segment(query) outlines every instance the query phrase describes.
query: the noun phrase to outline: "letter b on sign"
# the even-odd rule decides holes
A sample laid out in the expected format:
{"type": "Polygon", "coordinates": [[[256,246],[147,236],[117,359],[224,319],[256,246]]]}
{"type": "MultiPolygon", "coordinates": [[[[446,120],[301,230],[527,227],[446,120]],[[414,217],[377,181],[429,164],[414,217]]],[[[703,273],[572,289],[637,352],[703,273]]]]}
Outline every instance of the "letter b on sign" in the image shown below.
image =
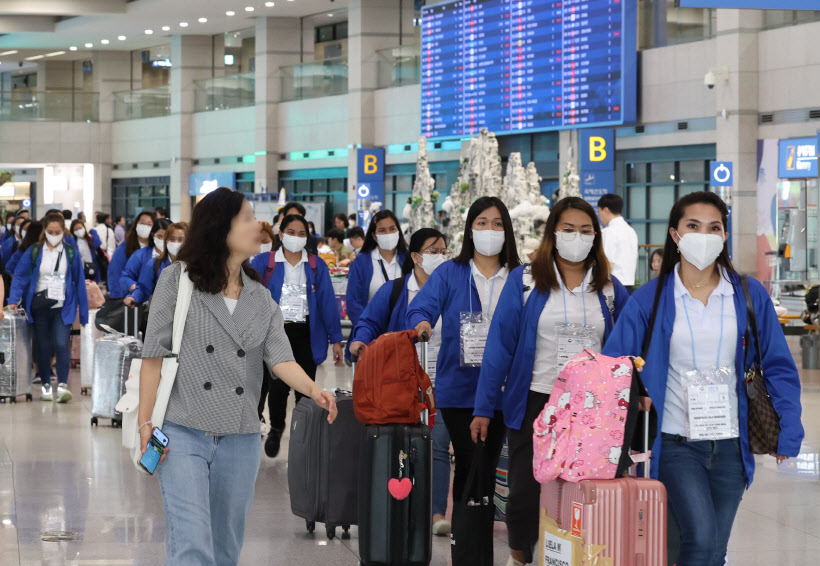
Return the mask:
{"type": "Polygon", "coordinates": [[[368,154],[364,156],[364,173],[368,175],[372,175],[378,173],[377,156],[368,154]]]}
{"type": "Polygon", "coordinates": [[[614,130],[608,129],[594,129],[590,130],[581,130],[579,136],[581,155],[580,163],[581,173],[592,171],[613,171],[615,168],[615,141],[614,130]]]}
{"type": "Polygon", "coordinates": [[[607,157],[606,141],[603,137],[594,136],[589,138],[589,157],[591,162],[598,162],[605,161],[607,157]]]}

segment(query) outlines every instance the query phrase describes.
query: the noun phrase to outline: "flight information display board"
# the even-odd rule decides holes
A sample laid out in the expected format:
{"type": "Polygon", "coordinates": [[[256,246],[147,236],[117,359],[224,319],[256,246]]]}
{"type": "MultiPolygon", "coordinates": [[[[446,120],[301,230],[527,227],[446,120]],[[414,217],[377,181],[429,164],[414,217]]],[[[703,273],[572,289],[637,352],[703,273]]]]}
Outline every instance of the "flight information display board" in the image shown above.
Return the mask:
{"type": "Polygon", "coordinates": [[[635,0],[452,0],[424,7],[422,13],[421,78],[421,134],[430,138],[461,137],[477,133],[482,128],[501,134],[623,124],[636,121],[637,60],[635,0]]]}

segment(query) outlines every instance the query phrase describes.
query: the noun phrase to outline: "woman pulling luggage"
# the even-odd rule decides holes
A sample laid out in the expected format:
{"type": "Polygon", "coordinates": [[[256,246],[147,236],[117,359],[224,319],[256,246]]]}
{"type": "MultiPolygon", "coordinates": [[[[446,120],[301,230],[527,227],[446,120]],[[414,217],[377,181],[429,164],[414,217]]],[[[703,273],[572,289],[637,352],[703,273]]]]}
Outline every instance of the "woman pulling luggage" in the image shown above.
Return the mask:
{"type": "Polygon", "coordinates": [[[143,211],[136,216],[127,233],[125,241],[118,246],[110,261],[107,274],[107,285],[110,296],[114,299],[123,299],[131,290],[122,288],[120,281],[127,263],[134,253],[148,246],[151,233],[155,218],[153,212],[143,211]]]}
{"type": "MultiPolygon", "coordinates": [[[[437,268],[408,308],[406,327],[431,334],[440,317],[442,343],[438,359],[436,401],[449,433],[455,453],[454,501],[457,505],[463,499],[476,447],[470,432],[481,361],[491,320],[511,269],[520,266],[510,215],[504,203],[496,197],[481,197],[468,210],[461,255],[437,268]]],[[[493,509],[489,504],[486,509],[465,515],[453,514],[451,551],[454,566],[492,563],[493,509]],[[467,555],[472,550],[477,551],[489,541],[477,562],[467,555]]],[[[483,496],[491,497],[494,489],[495,473],[505,434],[499,402],[495,402],[494,417],[489,424],[483,460],[483,496]]]]}
{"type": "MultiPolygon", "coordinates": [[[[279,250],[263,253],[255,257],[251,265],[262,277],[271,295],[281,309],[285,322],[284,329],[290,343],[295,359],[311,379],[315,380],[317,365],[323,363],[327,357],[328,344],[332,344],[334,364],[341,365],[343,355],[341,325],[335,296],[327,265],[321,259],[305,250],[308,236],[308,226],[305,217],[293,213],[282,219],[280,225],[280,237],[282,244],[279,250]]],[[[259,407],[260,416],[263,411],[265,399],[267,393],[271,429],[265,444],[265,453],[272,458],[278,454],[287,414],[287,402],[291,387],[282,380],[272,380],[271,375],[265,375],[259,407]]],[[[296,403],[302,398],[303,394],[296,391],[296,403]]]]}
{"type": "Polygon", "coordinates": [[[473,441],[486,439],[498,398],[503,395],[503,411],[509,451],[509,498],[506,511],[510,557],[507,566],[519,566],[533,562],[533,555],[538,539],[540,485],[533,476],[533,423],[547,402],[558,374],[568,360],[588,348],[599,353],[629,297],[623,285],[610,275],[609,264],[603,250],[600,226],[594,208],[581,198],[569,197],[558,202],[550,213],[542,242],[536,251],[532,265],[519,267],[512,271],[502,293],[489,331],[488,342],[494,346],[485,350],[475,400],[474,418],[471,427],[473,441]]]}
{"type": "MultiPolygon", "coordinates": [[[[44,230],[39,243],[34,245],[22,256],[15,270],[9,301],[12,312],[17,312],[18,305],[23,301],[29,322],[33,324],[38,348],[38,366],[43,374],[51,367],[51,355],[52,349],[56,352],[58,385],[56,399],[60,403],[68,403],[72,398],[67,383],[70,366],[69,338],[70,330],[79,310],[80,324],[88,324],[88,303],[82,263],[79,254],[73,246],[65,242],[65,220],[61,214],[51,212],[43,220],[44,230]]],[[[50,382],[43,382],[41,401],[51,401],[55,398],[50,382]]]]}
{"type": "Polygon", "coordinates": [[[184,221],[170,225],[164,232],[162,251],[160,255],[153,260],[144,263],[140,271],[136,288],[124,299],[124,304],[129,307],[138,304],[142,304],[149,300],[153,293],[160,274],[169,265],[176,260],[179,252],[185,240],[188,225],[184,221]]]}
{"type": "Polygon", "coordinates": [[[678,566],[723,566],[732,527],[743,493],[753,482],[755,460],[750,435],[750,418],[755,403],[766,402],[767,395],[754,389],[754,381],[764,382],[774,410],[779,417],[779,435],[775,427],[761,427],[756,430],[773,432],[771,447],[754,445],[758,453],[764,449],[779,462],[799,454],[804,432],[801,424],[800,378],[770,298],[764,287],[754,279],[742,279],[735,270],[728,254],[728,207],[714,192],[697,192],[682,197],[671,210],[660,276],[638,289],[624,309],[602,353],[609,356],[644,355],[646,363],[641,375],[658,413],[659,434],[651,451],[651,475],[666,486],[669,508],[680,531],[681,546],[678,566]],[[706,384],[724,394],[718,401],[696,396],[706,384]],[[711,417],[704,427],[704,419],[693,419],[689,408],[697,401],[699,413],[711,417]],[[743,377],[755,366],[763,370],[747,386],[743,377]],[[746,394],[750,387],[755,396],[746,394]]]}
{"type": "MultiPolygon", "coordinates": [[[[358,356],[361,349],[383,333],[404,330],[407,308],[436,268],[452,257],[452,253],[447,247],[445,236],[435,228],[421,228],[410,237],[409,254],[403,265],[403,277],[383,285],[368,304],[351,335],[351,354],[358,356]]],[[[448,504],[450,481],[450,460],[449,451],[450,439],[443,418],[435,419],[433,435],[433,533],[439,536],[450,535],[451,526],[445,517],[448,504]]],[[[437,353],[441,344],[441,319],[434,330],[428,346],[428,372],[435,387],[435,369],[437,361],[437,353]]]]}

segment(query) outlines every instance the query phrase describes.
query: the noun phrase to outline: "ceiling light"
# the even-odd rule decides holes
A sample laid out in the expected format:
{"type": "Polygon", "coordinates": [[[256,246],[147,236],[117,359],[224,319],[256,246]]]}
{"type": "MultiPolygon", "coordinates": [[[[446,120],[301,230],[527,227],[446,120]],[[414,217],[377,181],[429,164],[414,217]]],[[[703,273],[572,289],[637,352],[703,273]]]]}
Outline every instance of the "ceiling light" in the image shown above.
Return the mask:
{"type": "Polygon", "coordinates": [[[202,17],[198,19],[199,23],[207,23],[207,18],[203,17],[202,17]]]}
{"type": "Polygon", "coordinates": [[[153,30],[149,29],[146,29],[144,33],[147,35],[152,35],[154,33],[153,30]]]}
{"type": "Polygon", "coordinates": [[[245,8],[246,13],[247,12],[253,12],[254,10],[254,8],[250,6],[249,6],[245,8]]]}
{"type": "Polygon", "coordinates": [[[47,56],[45,57],[52,57],[62,55],[66,53],[65,51],[58,51],[57,52],[53,52],[45,55],[47,56]]]}
{"type": "Polygon", "coordinates": [[[226,16],[232,17],[230,16],[235,16],[235,12],[233,11],[228,11],[226,12],[226,16]]]}
{"type": "Polygon", "coordinates": [[[118,35],[118,40],[123,41],[127,40],[126,39],[126,36],[122,35],[120,35],[119,37],[118,35]]]}
{"type": "Polygon", "coordinates": [[[270,8],[275,6],[275,3],[273,2],[267,2],[266,1],[265,6],[270,8]]]}
{"type": "Polygon", "coordinates": [[[17,54],[19,52],[16,50],[10,50],[12,51],[8,51],[1,53],[0,52],[0,56],[5,56],[17,54]]]}
{"type": "Polygon", "coordinates": [[[72,46],[68,49],[71,51],[77,51],[78,48],[76,46],[72,46]]]}
{"type": "Polygon", "coordinates": [[[36,55],[38,56],[27,57],[26,60],[31,61],[38,60],[44,58],[44,55],[36,55]]]}
{"type": "Polygon", "coordinates": [[[180,22],[180,27],[188,27],[189,24],[186,22],[180,22]]]}
{"type": "Polygon", "coordinates": [[[93,46],[93,44],[91,43],[86,43],[85,46],[87,48],[92,48],[93,46]]]}
{"type": "Polygon", "coordinates": [[[101,40],[101,44],[106,45],[107,45],[111,42],[108,41],[110,40],[105,39],[101,40]]]}
{"type": "Polygon", "coordinates": [[[334,14],[333,13],[329,13],[328,16],[328,17],[332,17],[330,18],[334,17],[334,14]]]}
{"type": "Polygon", "coordinates": [[[171,30],[170,26],[162,26],[162,31],[169,31],[171,30]]]}

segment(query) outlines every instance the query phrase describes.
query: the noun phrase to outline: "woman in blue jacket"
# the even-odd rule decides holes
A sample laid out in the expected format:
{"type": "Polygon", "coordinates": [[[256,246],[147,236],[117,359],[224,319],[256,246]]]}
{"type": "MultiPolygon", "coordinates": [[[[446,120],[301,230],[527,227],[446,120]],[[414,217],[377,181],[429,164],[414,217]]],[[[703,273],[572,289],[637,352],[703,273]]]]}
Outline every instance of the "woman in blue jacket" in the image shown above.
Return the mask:
{"type": "Polygon", "coordinates": [[[473,441],[486,438],[492,418],[501,396],[509,451],[509,497],[506,512],[511,557],[510,566],[519,566],[533,561],[533,551],[538,540],[540,484],[533,477],[533,422],[547,403],[558,373],[566,362],[586,348],[600,352],[629,296],[623,285],[610,275],[609,263],[603,249],[600,225],[594,209],[582,198],[570,197],[558,202],[551,212],[545,227],[544,236],[531,266],[515,268],[504,286],[487,340],[493,347],[485,350],[476,394],[472,434],[473,441]]]}
{"type": "Polygon", "coordinates": [[[351,265],[349,270],[346,300],[348,317],[354,327],[358,324],[359,319],[366,306],[383,284],[401,276],[402,265],[406,259],[407,247],[397,218],[391,210],[381,210],[375,214],[368,228],[363,248],[351,265]]]}
{"type": "Polygon", "coordinates": [[[120,281],[127,262],[135,252],[148,246],[152,228],[155,220],[154,213],[149,211],[141,211],[131,225],[126,235],[126,240],[116,248],[115,252],[111,258],[107,273],[107,284],[110,297],[114,299],[123,299],[130,291],[121,287],[120,281]]]}
{"type": "MultiPolygon", "coordinates": [[[[752,484],[755,464],[748,440],[747,398],[744,376],[757,356],[751,343],[754,334],[747,336],[747,304],[742,281],[731,264],[727,243],[728,208],[714,192],[696,192],[679,199],[671,211],[660,276],[636,291],[621,315],[602,353],[613,356],[646,354],[642,378],[658,411],[660,432],[652,448],[652,476],[665,484],[670,509],[680,531],[681,549],[678,566],[723,566],[731,530],[744,490],[752,484]],[[723,388],[728,399],[718,403],[694,397],[703,383],[723,388]],[[688,404],[697,400],[699,413],[710,415],[715,426],[705,431],[698,420],[690,419],[688,404]]],[[[800,379],[768,292],[759,282],[749,278],[748,288],[759,330],[763,375],[781,427],[776,458],[778,462],[798,455],[804,434],[801,423],[800,379]]]]}
{"type": "MultiPolygon", "coordinates": [[[[302,215],[292,214],[281,219],[279,236],[282,244],[276,252],[261,253],[255,257],[251,265],[263,278],[265,284],[281,310],[285,321],[285,330],[293,351],[294,358],[309,376],[315,381],[317,365],[323,363],[327,357],[328,343],[332,344],[334,364],[339,367],[343,356],[341,324],[334,291],[327,266],[324,261],[305,250],[309,231],[308,223],[302,215]]],[[[282,380],[273,381],[271,375],[265,375],[259,409],[260,417],[264,408],[265,396],[269,393],[268,403],[271,429],[265,444],[265,453],[272,458],[278,454],[285,424],[290,387],[282,380]]],[[[298,391],[295,398],[297,403],[302,396],[298,391]]]]}
{"type": "Polygon", "coordinates": [[[25,251],[29,249],[33,245],[39,243],[41,235],[43,231],[43,226],[41,222],[37,221],[30,221],[26,226],[25,230],[21,230],[21,233],[24,234],[22,241],[5,266],[6,271],[9,275],[13,275],[15,269],[25,251]]]}
{"type": "Polygon", "coordinates": [[[143,266],[147,263],[153,264],[154,260],[160,257],[164,251],[165,239],[164,241],[166,231],[171,224],[169,220],[163,218],[155,220],[150,232],[150,245],[136,251],[128,260],[122,272],[119,284],[126,296],[132,293],[136,290],[139,276],[143,266]]]}
{"type": "MultiPolygon", "coordinates": [[[[461,252],[459,256],[436,269],[408,308],[406,327],[432,334],[433,327],[441,317],[441,349],[438,355],[436,400],[450,436],[455,454],[455,472],[453,486],[453,501],[461,502],[473,458],[474,444],[470,432],[480,368],[490,320],[497,309],[498,301],[510,271],[520,265],[511,219],[504,203],[496,197],[481,197],[471,206],[467,216],[461,252]]],[[[471,544],[471,540],[460,539],[459,533],[469,533],[473,540],[492,540],[493,520],[492,508],[482,517],[453,517],[452,557],[454,566],[460,566],[460,549],[471,544]]],[[[485,494],[491,497],[494,489],[495,473],[505,433],[499,403],[494,408],[496,412],[487,434],[484,464],[485,494]]]]}
{"type": "Polygon", "coordinates": [[[162,253],[152,261],[146,261],[142,266],[138,278],[137,286],[123,301],[126,306],[141,305],[150,299],[154,292],[159,276],[164,269],[176,260],[179,252],[185,240],[188,225],[186,221],[172,224],[164,231],[164,243],[162,253]]]}
{"type": "MultiPolygon", "coordinates": [[[[65,241],[65,221],[61,213],[49,213],[43,222],[45,229],[38,244],[33,246],[22,256],[16,268],[9,298],[9,306],[15,313],[22,300],[30,321],[33,325],[38,348],[38,366],[44,376],[51,365],[51,350],[56,351],[58,387],[56,399],[60,403],[66,403],[73,399],[67,385],[70,363],[69,340],[70,330],[79,310],[80,324],[88,324],[88,303],[82,263],[78,251],[65,241]]],[[[50,381],[43,377],[42,401],[52,401],[54,397],[50,381]]]]}
{"type": "MultiPolygon", "coordinates": [[[[406,326],[406,309],[437,267],[452,257],[452,252],[447,249],[446,237],[434,228],[421,228],[410,237],[409,254],[403,265],[403,277],[383,285],[366,307],[351,335],[351,354],[358,356],[361,349],[383,333],[404,330],[406,326]]],[[[450,535],[450,524],[445,518],[448,502],[450,481],[449,438],[443,419],[436,419],[433,432],[433,533],[439,536],[450,535]]],[[[435,366],[441,342],[440,319],[428,346],[428,372],[435,388],[435,366]]]]}
{"type": "Polygon", "coordinates": [[[99,283],[101,280],[101,275],[96,253],[96,249],[101,245],[101,241],[96,233],[89,233],[82,220],[76,219],[70,224],[70,232],[75,236],[76,246],[83,262],[85,278],[99,283]]]}

